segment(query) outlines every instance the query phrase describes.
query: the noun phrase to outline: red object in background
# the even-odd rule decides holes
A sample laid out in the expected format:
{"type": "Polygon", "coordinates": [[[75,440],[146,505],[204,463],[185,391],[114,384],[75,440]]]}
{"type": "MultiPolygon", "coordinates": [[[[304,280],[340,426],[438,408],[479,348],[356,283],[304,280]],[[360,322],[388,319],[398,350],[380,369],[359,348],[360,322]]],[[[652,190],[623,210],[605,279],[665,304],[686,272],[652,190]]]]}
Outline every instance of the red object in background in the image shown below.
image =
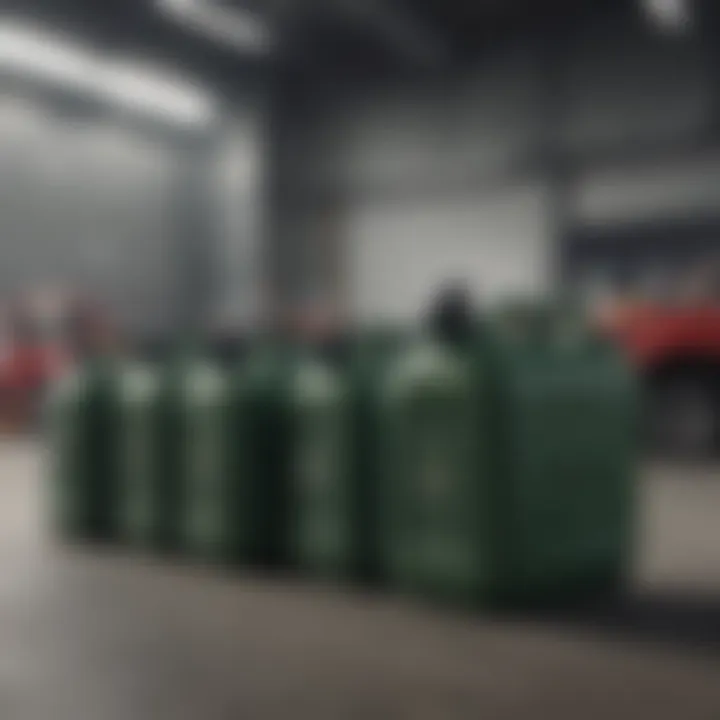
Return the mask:
{"type": "Polygon", "coordinates": [[[37,346],[27,345],[11,348],[0,363],[0,383],[3,387],[21,390],[33,390],[43,386],[61,373],[66,364],[66,359],[60,349],[50,346],[37,346]]]}
{"type": "Polygon", "coordinates": [[[720,364],[720,306],[665,307],[657,305],[643,304],[619,309],[602,319],[601,323],[606,332],[617,341],[640,369],[650,369],[670,362],[705,361],[720,364]]]}
{"type": "Polygon", "coordinates": [[[5,428],[15,432],[25,430],[37,420],[40,400],[46,387],[63,373],[70,363],[69,357],[58,346],[42,344],[21,344],[7,349],[0,360],[0,421],[5,428]]]}
{"type": "Polygon", "coordinates": [[[32,427],[39,419],[42,400],[46,387],[69,369],[76,361],[117,347],[117,337],[106,315],[99,306],[79,296],[42,292],[23,296],[0,315],[0,422],[5,428],[16,432],[32,427]]]}
{"type": "Polygon", "coordinates": [[[681,457],[707,457],[720,451],[720,305],[712,302],[691,302],[674,305],[646,303],[633,304],[611,310],[600,318],[601,327],[626,353],[638,370],[645,389],[645,425],[652,446],[662,452],[681,457]]]}

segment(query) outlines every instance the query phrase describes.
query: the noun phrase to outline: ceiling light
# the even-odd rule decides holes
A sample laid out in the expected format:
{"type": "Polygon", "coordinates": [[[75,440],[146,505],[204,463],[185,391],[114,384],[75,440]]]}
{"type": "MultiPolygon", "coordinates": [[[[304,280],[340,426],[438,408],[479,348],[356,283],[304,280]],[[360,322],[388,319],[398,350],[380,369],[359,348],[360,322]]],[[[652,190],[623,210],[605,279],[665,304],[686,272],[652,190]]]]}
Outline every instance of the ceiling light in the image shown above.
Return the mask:
{"type": "Polygon", "coordinates": [[[148,67],[127,62],[107,66],[104,71],[103,94],[114,103],[129,109],[188,124],[209,124],[215,114],[214,104],[207,95],[198,88],[183,80],[175,78],[148,67]]]}
{"type": "Polygon", "coordinates": [[[642,6],[646,16],[652,23],[661,29],[667,31],[678,32],[686,30],[691,25],[692,19],[692,10],[688,0],[643,0],[642,6]]]}
{"type": "Polygon", "coordinates": [[[27,27],[8,23],[0,25],[0,70],[9,70],[32,75],[39,79],[87,90],[94,86],[95,82],[96,63],[91,54],[63,38],[27,27]]]}
{"type": "Polygon", "coordinates": [[[86,49],[54,34],[21,25],[2,23],[0,27],[0,72],[9,72],[72,88],[136,112],[184,124],[208,124],[215,114],[215,105],[211,98],[195,85],[161,71],[125,61],[109,62],[86,49]]]}
{"type": "Polygon", "coordinates": [[[194,30],[240,50],[254,54],[263,55],[271,50],[273,43],[273,37],[266,23],[256,15],[247,11],[226,8],[213,3],[212,0],[157,0],[157,5],[160,10],[194,30]]]}

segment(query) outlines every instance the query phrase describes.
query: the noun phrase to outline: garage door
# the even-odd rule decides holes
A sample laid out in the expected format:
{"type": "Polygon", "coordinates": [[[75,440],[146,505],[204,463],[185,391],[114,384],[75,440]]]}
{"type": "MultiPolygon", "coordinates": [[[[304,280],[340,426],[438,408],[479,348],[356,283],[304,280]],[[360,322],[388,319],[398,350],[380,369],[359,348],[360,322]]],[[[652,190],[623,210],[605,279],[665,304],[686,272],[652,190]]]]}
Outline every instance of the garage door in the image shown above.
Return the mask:
{"type": "Polygon", "coordinates": [[[487,196],[444,199],[414,199],[396,203],[375,203],[352,208],[348,216],[349,295],[355,316],[362,320],[410,320],[417,317],[435,289],[447,281],[463,280],[480,296],[489,300],[515,293],[530,294],[541,293],[547,289],[550,278],[550,262],[546,194],[544,185],[531,184],[487,196]]]}

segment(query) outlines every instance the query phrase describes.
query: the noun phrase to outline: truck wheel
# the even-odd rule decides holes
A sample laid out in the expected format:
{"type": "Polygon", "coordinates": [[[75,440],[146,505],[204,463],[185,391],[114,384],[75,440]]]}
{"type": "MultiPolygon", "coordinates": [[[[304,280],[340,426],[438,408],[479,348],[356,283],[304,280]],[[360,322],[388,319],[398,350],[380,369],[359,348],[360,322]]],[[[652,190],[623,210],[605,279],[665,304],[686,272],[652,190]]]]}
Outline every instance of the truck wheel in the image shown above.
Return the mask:
{"type": "Polygon", "coordinates": [[[657,382],[651,389],[649,401],[649,424],[652,448],[661,455],[684,459],[701,459],[711,457],[717,450],[720,433],[720,417],[717,400],[712,382],[706,379],[690,377],[673,377],[657,382]]]}

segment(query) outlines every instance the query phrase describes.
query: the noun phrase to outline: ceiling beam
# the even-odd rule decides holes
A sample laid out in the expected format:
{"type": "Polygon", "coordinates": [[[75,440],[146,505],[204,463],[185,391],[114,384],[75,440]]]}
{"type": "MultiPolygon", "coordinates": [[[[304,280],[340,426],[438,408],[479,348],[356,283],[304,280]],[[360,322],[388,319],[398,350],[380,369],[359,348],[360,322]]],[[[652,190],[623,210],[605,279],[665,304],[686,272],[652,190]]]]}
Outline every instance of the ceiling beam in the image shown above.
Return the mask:
{"type": "Polygon", "coordinates": [[[401,53],[410,61],[429,66],[437,66],[445,64],[451,58],[451,53],[448,39],[419,18],[416,14],[400,7],[391,0],[325,0],[321,3],[326,10],[341,11],[346,17],[360,22],[370,28],[397,52],[401,53]]]}
{"type": "Polygon", "coordinates": [[[297,28],[306,22],[310,24],[312,15],[321,14],[338,17],[369,29],[394,52],[415,64],[428,67],[437,67],[446,64],[451,56],[449,39],[420,18],[418,14],[401,6],[394,0],[263,0],[261,17],[248,11],[246,0],[234,0],[229,4],[216,0],[154,0],[156,6],[193,29],[246,52],[256,53],[278,50],[296,33],[297,28]]]}
{"type": "Polygon", "coordinates": [[[259,55],[270,54],[275,43],[275,39],[272,29],[263,18],[242,8],[229,8],[211,0],[155,0],[156,7],[174,20],[197,32],[244,53],[259,55]]]}

